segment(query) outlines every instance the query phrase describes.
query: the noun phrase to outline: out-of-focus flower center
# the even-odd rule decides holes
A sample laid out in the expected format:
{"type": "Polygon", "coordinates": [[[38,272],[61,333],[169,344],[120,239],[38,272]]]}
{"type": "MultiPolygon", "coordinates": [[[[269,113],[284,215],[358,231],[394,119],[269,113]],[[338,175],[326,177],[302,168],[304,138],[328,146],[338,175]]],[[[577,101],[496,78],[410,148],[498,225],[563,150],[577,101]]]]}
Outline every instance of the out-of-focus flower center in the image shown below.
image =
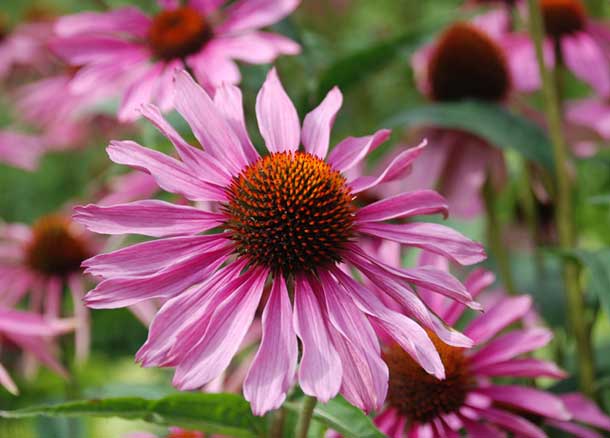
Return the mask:
{"type": "Polygon", "coordinates": [[[463,353],[463,349],[446,345],[433,334],[430,334],[445,367],[446,379],[440,380],[429,374],[395,343],[383,355],[389,369],[388,403],[412,422],[421,423],[427,423],[441,415],[454,412],[461,408],[473,383],[473,379],[468,370],[467,360],[463,353]]]}
{"type": "Polygon", "coordinates": [[[428,68],[428,77],[433,99],[439,101],[456,101],[466,99],[476,99],[488,101],[502,101],[510,90],[510,75],[505,56],[501,48],[484,32],[469,24],[463,23],[457,23],[444,32],[440,39],[431,56],[428,68]]]}
{"type": "Polygon", "coordinates": [[[282,152],[268,155],[247,167],[232,183],[229,189],[229,202],[225,209],[228,216],[227,226],[231,231],[238,252],[256,264],[265,266],[285,276],[301,272],[308,272],[339,262],[343,248],[352,236],[354,212],[353,197],[344,177],[323,160],[310,154],[301,152],[282,152]]]}
{"type": "Polygon", "coordinates": [[[50,215],[41,218],[33,226],[33,237],[26,249],[27,264],[33,269],[45,275],[57,275],[64,276],[80,270],[81,262],[90,256],[86,243],[70,229],[70,221],[62,216],[50,215]]]}
{"type": "Polygon", "coordinates": [[[196,431],[192,431],[176,428],[172,428],[167,436],[167,438],[204,438],[204,436],[202,432],[196,431]]]}
{"type": "Polygon", "coordinates": [[[586,11],[583,3],[579,0],[542,0],[541,4],[546,32],[550,35],[556,38],[583,30],[586,22],[586,11]]]}
{"type": "Polygon", "coordinates": [[[198,52],[212,37],[212,30],[209,24],[206,20],[196,9],[189,7],[183,7],[173,10],[162,11],[154,17],[148,36],[148,42],[155,56],[161,59],[168,60],[185,57],[198,52]]]}

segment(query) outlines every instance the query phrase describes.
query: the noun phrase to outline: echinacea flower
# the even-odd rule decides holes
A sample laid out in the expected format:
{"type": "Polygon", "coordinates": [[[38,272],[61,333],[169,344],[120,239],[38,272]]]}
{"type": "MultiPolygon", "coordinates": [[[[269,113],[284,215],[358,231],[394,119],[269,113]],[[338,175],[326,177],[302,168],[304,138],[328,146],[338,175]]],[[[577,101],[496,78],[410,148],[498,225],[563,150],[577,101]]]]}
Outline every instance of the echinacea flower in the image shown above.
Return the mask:
{"type": "MultiPolygon", "coordinates": [[[[0,341],[4,343],[9,342],[26,352],[31,354],[39,361],[60,375],[66,377],[66,371],[55,358],[50,347],[49,339],[71,331],[74,327],[69,320],[48,320],[37,314],[7,308],[4,299],[0,302],[0,341]]],[[[5,367],[0,362],[0,384],[13,394],[18,394],[18,389],[5,367]]]]}
{"type": "Polygon", "coordinates": [[[144,432],[139,432],[130,434],[125,437],[127,438],[206,438],[206,435],[203,433],[198,431],[188,430],[176,427],[170,427],[166,434],[161,435],[152,433],[144,432]]]}
{"type": "MultiPolygon", "coordinates": [[[[438,39],[415,54],[412,60],[419,89],[434,102],[453,102],[465,100],[478,100],[502,105],[507,101],[514,90],[518,69],[512,67],[505,53],[504,24],[495,11],[470,23],[457,23],[446,29],[438,39]]],[[[417,187],[439,187],[440,192],[447,197],[452,214],[464,217],[471,217],[479,214],[482,209],[481,191],[488,178],[492,177],[497,186],[504,180],[505,168],[502,153],[478,136],[459,130],[429,126],[424,128],[421,134],[429,140],[431,146],[423,153],[410,178],[401,183],[393,184],[401,190],[417,187]]]]}
{"type": "Polygon", "coordinates": [[[380,175],[347,179],[342,175],[390,136],[386,129],[367,137],[345,139],[328,154],[330,131],[343,99],[338,89],[333,89],[319,106],[306,116],[301,130],[297,113],[273,68],[258,95],[256,105],[258,124],[269,154],[260,156],[250,141],[245,127],[240,90],[228,84],[218,88],[213,99],[184,71],[176,73],[174,106],[190,126],[204,151],[189,145],[166,121],[155,106],[143,106],[143,114],[175,145],[180,161],[130,141],[113,141],[107,149],[111,160],[149,172],[166,192],[179,194],[192,201],[207,201],[209,210],[151,200],[108,206],[90,205],[76,208],[74,218],[93,232],[109,234],[140,234],[159,238],[85,260],[86,272],[103,279],[85,298],[92,308],[116,308],[159,297],[167,300],[152,323],[146,343],[136,357],[145,366],[175,366],[174,384],[182,391],[203,387],[222,373],[232,359],[252,322],[268,279],[272,287],[262,313],[262,341],[244,382],[244,393],[257,415],[280,406],[294,380],[298,354],[297,337],[302,341],[302,357],[297,378],[304,392],[325,402],[340,392],[354,404],[368,410],[380,406],[386,396],[387,374],[373,326],[385,327],[405,350],[429,372],[443,379],[443,365],[422,325],[452,345],[469,346],[471,341],[444,325],[430,313],[413,292],[410,286],[425,287],[477,308],[462,284],[447,273],[430,268],[402,269],[386,265],[359,248],[360,236],[370,235],[441,253],[462,264],[477,263],[485,257],[482,247],[446,226],[414,222],[403,225],[386,223],[390,219],[421,214],[446,213],[446,202],[433,191],[414,191],[358,208],[353,201],[358,194],[383,182],[403,177],[424,146],[403,151],[380,175]],[[384,306],[379,297],[350,275],[351,267],[380,284],[380,291],[406,303],[417,322],[384,306]]]}
{"type": "Polygon", "coordinates": [[[133,6],[103,13],[87,12],[61,18],[55,30],[63,37],[53,43],[54,49],[70,64],[80,67],[70,88],[77,93],[94,89],[100,84],[122,80],[127,82],[118,115],[120,120],[132,120],[141,116],[137,109],[144,103],[155,102],[164,112],[172,108],[172,79],[176,68],[186,68],[193,72],[199,82],[211,89],[223,83],[239,83],[240,73],[235,60],[256,64],[271,62],[281,54],[298,54],[300,46],[282,35],[258,30],[277,22],[292,12],[299,5],[299,0],[241,0],[225,6],[229,2],[216,0],[212,1],[190,0],[182,7],[177,0],[159,1],[161,11],[151,18],[133,6]]]}
{"type": "MultiPolygon", "coordinates": [[[[571,395],[560,397],[549,392],[509,381],[508,379],[548,377],[557,379],[565,377],[565,373],[553,363],[532,357],[528,354],[546,345],[552,338],[552,333],[544,327],[516,326],[530,311],[533,300],[528,296],[503,296],[496,299],[481,313],[468,322],[464,331],[476,344],[471,350],[449,346],[433,335],[433,340],[445,366],[446,378],[441,380],[427,373],[394,342],[388,342],[384,349],[384,358],[389,368],[389,389],[385,407],[374,420],[381,431],[391,438],[453,438],[465,431],[470,438],[501,438],[510,433],[523,438],[542,438],[547,436],[538,424],[542,421],[567,431],[588,430],[588,434],[579,434],[580,438],[598,436],[593,429],[586,429],[575,421],[607,429],[609,420],[581,396],[571,395]],[[539,419],[537,425],[531,419],[539,419]]],[[[420,292],[428,305],[448,324],[454,325],[463,315],[464,306],[423,290],[420,292]]],[[[480,269],[475,271],[464,281],[472,295],[477,298],[495,279],[490,272],[480,269]]],[[[425,253],[421,257],[422,265],[432,264],[440,268],[447,268],[447,260],[425,253]]]]}
{"type": "Polygon", "coordinates": [[[32,311],[44,314],[47,318],[58,319],[61,315],[61,306],[64,288],[69,288],[74,305],[74,315],[76,322],[76,358],[81,361],[87,357],[89,346],[89,312],[82,302],[85,285],[80,264],[99,249],[97,243],[87,231],[62,214],[51,214],[39,218],[32,227],[21,224],[12,224],[0,223],[0,292],[3,297],[3,302],[13,306],[29,293],[29,304],[32,311]]]}

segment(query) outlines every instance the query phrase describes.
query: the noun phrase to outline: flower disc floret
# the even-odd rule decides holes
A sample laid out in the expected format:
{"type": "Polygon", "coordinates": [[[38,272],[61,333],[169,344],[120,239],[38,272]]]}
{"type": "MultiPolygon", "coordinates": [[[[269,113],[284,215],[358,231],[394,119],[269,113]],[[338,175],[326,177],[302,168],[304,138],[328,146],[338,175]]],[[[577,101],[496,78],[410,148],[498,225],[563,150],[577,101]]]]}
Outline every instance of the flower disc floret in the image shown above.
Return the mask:
{"type": "Polygon", "coordinates": [[[413,423],[427,423],[440,416],[458,411],[464,404],[468,393],[473,385],[474,381],[468,370],[467,360],[464,354],[464,349],[447,345],[440,341],[436,335],[429,334],[438,352],[445,367],[446,378],[441,380],[428,373],[417,363],[397,344],[390,346],[384,355],[384,359],[388,365],[389,375],[388,403],[413,423]]]}
{"type": "Polygon", "coordinates": [[[43,274],[65,276],[80,269],[81,263],[90,255],[84,242],[70,228],[70,221],[62,216],[54,215],[41,217],[33,226],[33,237],[26,249],[27,264],[33,269],[43,274]]]}
{"type": "Polygon", "coordinates": [[[353,197],[344,177],[323,160],[311,154],[302,152],[281,152],[269,155],[248,166],[240,175],[234,178],[229,190],[230,203],[225,207],[230,218],[227,224],[230,230],[238,252],[255,263],[287,276],[298,273],[312,271],[341,261],[341,252],[351,238],[355,208],[352,203],[353,197]]]}
{"type": "Polygon", "coordinates": [[[153,52],[159,59],[169,60],[177,58],[184,58],[189,55],[197,53],[212,37],[212,30],[205,18],[195,9],[191,7],[183,7],[173,10],[165,10],[157,14],[154,18],[148,34],[148,41],[153,52]]]}
{"type": "Polygon", "coordinates": [[[476,99],[488,101],[500,101],[504,99],[510,90],[511,81],[508,65],[501,47],[497,44],[486,34],[474,26],[466,23],[456,23],[442,35],[431,57],[428,72],[432,98],[438,101],[456,101],[466,99],[476,99]]]}
{"type": "Polygon", "coordinates": [[[546,32],[552,37],[557,38],[584,30],[586,22],[586,11],[584,6],[580,0],[542,0],[541,5],[546,32]]]}

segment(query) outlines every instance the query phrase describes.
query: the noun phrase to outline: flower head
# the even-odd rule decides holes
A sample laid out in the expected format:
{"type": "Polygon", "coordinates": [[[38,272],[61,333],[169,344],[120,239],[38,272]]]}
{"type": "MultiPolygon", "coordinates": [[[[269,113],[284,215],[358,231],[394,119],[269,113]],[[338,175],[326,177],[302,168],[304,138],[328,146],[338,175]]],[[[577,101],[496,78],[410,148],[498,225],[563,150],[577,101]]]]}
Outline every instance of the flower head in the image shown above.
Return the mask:
{"type": "Polygon", "coordinates": [[[93,231],[110,234],[135,233],[162,238],[87,259],[87,271],[103,280],[85,299],[92,308],[120,307],[155,298],[167,299],[150,327],[148,340],[136,357],[145,366],[175,366],[174,384],[181,389],[200,388],[221,374],[228,365],[262,304],[262,341],[244,382],[244,393],[257,415],[280,406],[294,381],[298,356],[297,337],[301,340],[303,353],[298,378],[303,391],[326,402],[340,391],[349,401],[369,411],[380,405],[385,397],[388,371],[381,358],[375,328],[384,328],[429,373],[444,378],[442,362],[423,326],[453,346],[470,346],[469,339],[439,323],[415,295],[412,287],[425,287],[477,308],[461,283],[446,273],[431,269],[399,269],[368,255],[359,244],[368,235],[443,254],[462,264],[476,263],[484,258],[482,247],[445,226],[421,223],[397,224],[386,221],[421,214],[447,213],[445,201],[433,191],[414,191],[359,207],[354,200],[367,189],[404,176],[424,146],[404,151],[377,176],[344,176],[390,135],[385,129],[367,137],[345,139],[328,154],[331,128],[343,100],[340,91],[334,88],[319,106],[306,116],[302,128],[295,108],[272,69],[257,97],[256,110],[259,127],[269,153],[261,157],[248,137],[243,116],[241,92],[229,84],[218,89],[213,99],[184,72],[176,73],[175,107],[190,125],[204,151],[188,144],[164,119],[157,108],[145,105],[142,113],[172,141],[181,159],[177,160],[129,141],[112,142],[108,149],[111,160],[150,172],[161,188],[192,201],[206,201],[206,209],[151,200],[108,206],[90,205],[76,208],[75,219],[93,231]],[[388,294],[409,302],[411,318],[388,309],[381,300],[388,294]],[[352,276],[353,268],[380,286],[371,291],[352,276]],[[266,301],[261,303],[264,286],[270,281],[271,290],[266,301]]]}
{"type": "Polygon", "coordinates": [[[99,14],[88,12],[64,17],[59,20],[56,30],[62,36],[52,44],[56,52],[71,64],[82,67],[70,87],[73,92],[94,91],[100,81],[113,84],[119,81],[122,99],[119,115],[120,120],[134,120],[142,115],[136,110],[144,103],[154,102],[165,112],[172,107],[171,89],[174,69],[186,67],[193,71],[199,82],[210,90],[224,82],[238,83],[241,76],[234,60],[257,64],[270,62],[282,54],[297,54],[300,49],[296,43],[278,34],[258,30],[280,20],[292,12],[299,4],[299,0],[266,0],[255,2],[243,0],[225,6],[226,1],[204,1],[190,0],[181,6],[175,1],[159,1],[161,10],[151,18],[133,6],[99,14]]]}
{"type": "Polygon", "coordinates": [[[0,260],[0,265],[3,275],[0,285],[4,305],[13,306],[21,301],[26,294],[30,294],[29,302],[32,311],[42,313],[47,317],[57,319],[61,316],[61,304],[64,287],[69,287],[75,307],[74,312],[76,320],[76,352],[78,360],[84,360],[88,353],[89,345],[89,320],[87,308],[83,305],[84,285],[81,266],[82,261],[89,257],[99,249],[97,243],[89,233],[65,215],[60,213],[43,216],[31,227],[21,224],[0,224],[0,240],[3,250],[0,260]]]}
{"type": "MultiPolygon", "coordinates": [[[[470,436],[493,437],[508,433],[530,438],[545,437],[546,433],[532,419],[543,420],[554,427],[573,432],[587,430],[578,422],[609,429],[610,421],[594,405],[579,395],[557,396],[546,391],[507,382],[506,378],[563,378],[566,374],[552,363],[525,355],[545,346],[552,338],[551,331],[535,326],[516,326],[531,310],[532,300],[527,296],[508,297],[501,293],[489,294],[495,298],[487,305],[484,313],[476,316],[466,325],[465,332],[475,343],[474,349],[465,349],[447,344],[431,334],[445,368],[446,378],[442,380],[428,374],[394,342],[388,341],[383,350],[384,359],[389,368],[389,388],[385,407],[374,420],[379,428],[389,436],[399,438],[441,438],[459,435],[463,430],[470,436]],[[493,379],[503,377],[501,384],[493,379]]],[[[426,303],[448,324],[454,324],[463,316],[464,306],[434,294],[420,291],[426,303]]],[[[494,280],[492,273],[477,269],[464,282],[473,296],[478,297],[494,280]]],[[[422,266],[448,267],[446,261],[431,254],[423,254],[420,260],[422,266]]],[[[589,435],[582,434],[578,436],[596,436],[591,429],[589,435]]]]}

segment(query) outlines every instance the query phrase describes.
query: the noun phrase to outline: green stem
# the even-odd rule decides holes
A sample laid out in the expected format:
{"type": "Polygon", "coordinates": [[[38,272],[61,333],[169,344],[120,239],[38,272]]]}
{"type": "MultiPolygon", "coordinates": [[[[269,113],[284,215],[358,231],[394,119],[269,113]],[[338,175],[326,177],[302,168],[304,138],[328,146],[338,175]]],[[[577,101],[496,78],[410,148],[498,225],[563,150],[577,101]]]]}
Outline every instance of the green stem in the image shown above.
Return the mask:
{"type": "MultiPolygon", "coordinates": [[[[559,243],[562,250],[568,251],[574,248],[576,241],[575,228],[573,222],[572,199],[572,188],[567,166],[568,162],[568,155],[567,146],[562,132],[561,107],[553,74],[546,67],[543,54],[544,27],[539,0],[528,0],[530,32],[535,43],[537,59],[542,80],[545,106],[550,136],[553,146],[555,173],[557,184],[557,198],[556,219],[559,237],[559,243]]],[[[579,368],[580,387],[581,391],[589,396],[593,395],[594,381],[594,367],[593,352],[585,315],[585,303],[579,279],[579,272],[580,268],[576,261],[566,257],[564,261],[564,280],[571,327],[575,337],[579,368]]]]}
{"type": "Polygon", "coordinates": [[[273,416],[270,431],[270,438],[283,438],[283,431],[285,415],[285,409],[281,408],[272,414],[273,416]]]}
{"type": "Polygon", "coordinates": [[[495,195],[491,181],[488,179],[483,188],[483,194],[487,216],[487,238],[493,255],[496,261],[501,276],[507,292],[511,295],[517,294],[513,278],[509,254],[503,240],[503,230],[497,212],[495,201],[495,195]]]}
{"type": "Polygon", "coordinates": [[[521,183],[519,187],[519,196],[524,213],[533,247],[533,253],[536,270],[536,274],[540,276],[545,269],[541,253],[539,248],[542,243],[540,235],[540,214],[539,216],[535,196],[532,187],[533,179],[531,173],[531,169],[526,160],[521,160],[522,174],[520,179],[521,183]]]}
{"type": "Polygon", "coordinates": [[[605,11],[605,4],[606,0],[588,0],[588,7],[589,11],[592,16],[601,17],[604,15],[605,11]]]}
{"type": "Polygon", "coordinates": [[[295,438],[306,438],[308,433],[309,428],[314,409],[317,402],[316,398],[309,396],[305,396],[303,400],[301,409],[297,423],[296,430],[295,438]]]}

